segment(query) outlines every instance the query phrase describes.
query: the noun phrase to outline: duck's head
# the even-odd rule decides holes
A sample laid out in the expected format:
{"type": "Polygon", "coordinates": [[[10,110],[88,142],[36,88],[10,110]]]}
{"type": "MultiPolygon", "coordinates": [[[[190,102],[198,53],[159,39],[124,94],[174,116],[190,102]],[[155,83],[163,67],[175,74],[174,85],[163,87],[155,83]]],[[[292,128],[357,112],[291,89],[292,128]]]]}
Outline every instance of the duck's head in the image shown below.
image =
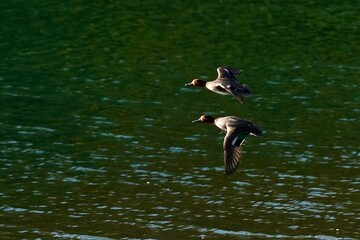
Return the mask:
{"type": "Polygon", "coordinates": [[[211,116],[207,115],[203,115],[198,119],[191,122],[194,123],[201,122],[208,123],[214,123],[215,118],[211,116]]]}
{"type": "Polygon", "coordinates": [[[189,83],[185,84],[185,86],[193,86],[202,87],[206,85],[206,82],[204,80],[200,79],[194,79],[189,83]]]}

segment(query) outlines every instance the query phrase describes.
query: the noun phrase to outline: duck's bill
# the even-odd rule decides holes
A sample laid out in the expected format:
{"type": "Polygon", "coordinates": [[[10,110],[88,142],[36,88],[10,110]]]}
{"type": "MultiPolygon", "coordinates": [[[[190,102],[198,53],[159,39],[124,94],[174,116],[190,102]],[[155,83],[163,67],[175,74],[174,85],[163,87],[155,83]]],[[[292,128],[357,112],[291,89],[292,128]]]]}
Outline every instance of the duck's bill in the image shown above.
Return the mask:
{"type": "Polygon", "coordinates": [[[194,86],[193,83],[188,83],[186,84],[184,85],[186,86],[194,86]]]}
{"type": "Polygon", "coordinates": [[[201,122],[201,120],[199,119],[195,120],[193,120],[192,123],[194,123],[201,122]]]}

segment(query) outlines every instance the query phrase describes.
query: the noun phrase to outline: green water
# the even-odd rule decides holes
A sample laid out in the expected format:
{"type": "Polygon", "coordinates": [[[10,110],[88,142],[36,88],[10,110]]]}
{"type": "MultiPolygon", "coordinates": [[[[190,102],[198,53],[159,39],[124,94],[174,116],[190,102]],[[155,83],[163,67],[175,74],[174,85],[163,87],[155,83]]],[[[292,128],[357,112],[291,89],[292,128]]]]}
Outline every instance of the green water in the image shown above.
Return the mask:
{"type": "Polygon", "coordinates": [[[359,44],[360,6],[357,1],[239,1],[179,1],[175,2],[153,1],[10,1],[0,2],[0,188],[0,239],[303,239],[360,239],[359,106],[360,49],[359,44]],[[245,142],[242,162],[236,173],[229,177],[225,175],[223,165],[222,135],[215,126],[190,124],[203,113],[217,116],[236,115],[256,122],[265,131],[262,138],[249,137],[245,142]],[[204,89],[184,88],[194,78],[216,79],[216,67],[223,65],[244,69],[241,81],[249,85],[254,93],[242,106],[232,97],[218,95],[204,89]]]}

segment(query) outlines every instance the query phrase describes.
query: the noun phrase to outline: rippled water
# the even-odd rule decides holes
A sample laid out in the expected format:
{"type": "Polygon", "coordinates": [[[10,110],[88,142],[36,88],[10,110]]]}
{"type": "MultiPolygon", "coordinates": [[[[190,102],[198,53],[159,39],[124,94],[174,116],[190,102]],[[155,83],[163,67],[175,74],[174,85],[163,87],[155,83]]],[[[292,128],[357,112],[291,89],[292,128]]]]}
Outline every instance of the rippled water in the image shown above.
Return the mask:
{"type": "Polygon", "coordinates": [[[302,239],[356,239],[360,238],[359,171],[359,80],[360,72],[358,36],[358,5],[347,2],[328,1],[324,2],[278,3],[243,1],[203,1],[176,3],[133,1],[126,3],[92,1],[34,2],[5,1],[0,4],[0,47],[2,54],[0,69],[0,175],[0,235],[1,239],[302,239]],[[262,127],[265,133],[263,138],[249,137],[245,143],[242,163],[236,173],[229,177],[224,174],[222,143],[223,137],[215,126],[190,124],[203,113],[219,116],[236,115],[252,120],[262,127]],[[216,95],[203,89],[184,88],[184,83],[200,76],[212,81],[216,76],[216,68],[222,64],[244,69],[242,79],[255,93],[241,105],[232,97],[216,95]]]}

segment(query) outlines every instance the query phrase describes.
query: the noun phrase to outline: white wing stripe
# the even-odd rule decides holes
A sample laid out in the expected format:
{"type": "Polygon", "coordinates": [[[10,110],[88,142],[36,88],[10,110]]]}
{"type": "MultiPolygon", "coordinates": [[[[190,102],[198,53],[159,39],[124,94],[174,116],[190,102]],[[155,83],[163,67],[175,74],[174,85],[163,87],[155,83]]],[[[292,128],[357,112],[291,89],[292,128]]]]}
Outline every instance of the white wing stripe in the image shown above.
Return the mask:
{"type": "Polygon", "coordinates": [[[239,137],[235,137],[232,142],[232,146],[234,146],[238,138],[239,137]]]}

